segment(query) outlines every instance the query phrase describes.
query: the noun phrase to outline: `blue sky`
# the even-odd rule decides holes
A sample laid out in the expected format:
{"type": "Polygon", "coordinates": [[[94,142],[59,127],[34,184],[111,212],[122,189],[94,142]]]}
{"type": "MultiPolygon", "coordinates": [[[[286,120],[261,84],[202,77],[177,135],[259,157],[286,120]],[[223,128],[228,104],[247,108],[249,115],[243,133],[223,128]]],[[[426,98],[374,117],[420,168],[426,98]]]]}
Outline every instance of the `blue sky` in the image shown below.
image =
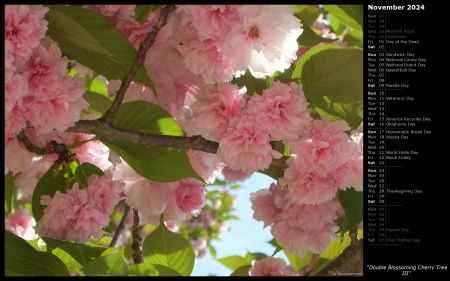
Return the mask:
{"type": "MultiPolygon", "coordinates": [[[[253,212],[251,208],[250,197],[250,192],[255,192],[260,189],[265,189],[269,188],[270,184],[276,182],[272,177],[259,173],[254,173],[250,178],[243,182],[238,182],[242,187],[238,189],[229,191],[234,195],[237,195],[237,204],[233,213],[239,217],[241,221],[230,221],[230,230],[221,236],[222,240],[216,240],[211,244],[215,247],[217,258],[221,258],[233,255],[245,256],[246,252],[258,252],[266,254],[270,256],[276,248],[267,243],[274,237],[270,234],[270,226],[263,230],[263,222],[259,222],[253,219],[253,212]]],[[[205,256],[196,260],[192,276],[208,276],[209,273],[219,276],[226,276],[231,275],[232,271],[217,261],[215,261],[208,252],[205,256]]],[[[281,251],[274,257],[286,258],[281,251]]]]}

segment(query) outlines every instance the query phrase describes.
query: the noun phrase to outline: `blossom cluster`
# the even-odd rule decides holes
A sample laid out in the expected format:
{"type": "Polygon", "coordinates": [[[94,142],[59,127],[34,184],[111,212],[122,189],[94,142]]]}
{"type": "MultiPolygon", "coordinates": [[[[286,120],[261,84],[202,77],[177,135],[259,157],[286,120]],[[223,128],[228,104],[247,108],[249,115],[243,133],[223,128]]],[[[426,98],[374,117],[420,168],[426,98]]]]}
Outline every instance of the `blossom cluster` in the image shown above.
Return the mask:
{"type": "Polygon", "coordinates": [[[19,173],[27,165],[31,162],[31,158],[17,141],[15,135],[27,127],[33,127],[38,134],[45,134],[55,130],[62,132],[80,120],[81,111],[90,105],[84,100],[83,95],[85,91],[83,78],[77,76],[73,77],[67,75],[67,58],[63,56],[57,42],[51,40],[46,34],[48,23],[44,18],[49,8],[41,5],[6,5],[5,10],[5,145],[7,153],[5,160],[5,173],[11,171],[15,174],[19,173]]]}
{"type": "Polygon", "coordinates": [[[287,161],[288,166],[281,178],[267,189],[262,189],[251,194],[252,209],[254,210],[254,219],[264,222],[264,227],[270,226],[272,235],[283,245],[286,251],[303,257],[308,249],[317,254],[324,251],[330,242],[337,239],[336,232],[340,229],[336,224],[337,217],[345,215],[342,208],[334,198],[339,188],[343,190],[352,187],[358,191],[362,191],[363,178],[362,169],[362,133],[354,132],[349,136],[344,132],[350,130],[347,123],[341,120],[331,121],[323,119],[312,121],[305,136],[296,140],[287,141],[291,150],[292,155],[287,161]]]}

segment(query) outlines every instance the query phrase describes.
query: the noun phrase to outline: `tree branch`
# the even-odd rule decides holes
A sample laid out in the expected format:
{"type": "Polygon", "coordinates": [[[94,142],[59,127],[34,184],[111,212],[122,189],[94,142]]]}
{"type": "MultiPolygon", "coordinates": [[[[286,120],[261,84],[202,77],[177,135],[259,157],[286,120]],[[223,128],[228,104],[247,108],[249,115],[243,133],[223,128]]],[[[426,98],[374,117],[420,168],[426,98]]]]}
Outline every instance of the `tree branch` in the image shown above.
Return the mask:
{"type": "Polygon", "coordinates": [[[134,209],[133,210],[133,218],[132,235],[133,239],[132,244],[133,255],[132,255],[134,262],[134,264],[139,264],[144,262],[143,254],[141,249],[142,245],[142,238],[140,234],[139,225],[140,220],[138,212],[138,210],[134,209]]]}
{"type": "Polygon", "coordinates": [[[110,244],[110,247],[114,247],[122,231],[123,231],[125,227],[125,223],[129,213],[130,209],[131,208],[127,205],[126,204],[125,209],[121,221],[117,228],[112,240],[110,244]]]}
{"type": "Polygon", "coordinates": [[[160,30],[167,22],[167,16],[175,9],[175,5],[167,5],[161,8],[160,15],[158,21],[154,27],[149,33],[145,39],[141,42],[136,59],[130,70],[127,74],[123,79],[121,85],[115,98],[108,111],[104,114],[103,118],[104,122],[108,124],[112,124],[115,114],[122,103],[125,94],[132,81],[133,78],[139,69],[143,64],[145,60],[145,56],[148,50],[154,43],[157,35],[160,30]]]}

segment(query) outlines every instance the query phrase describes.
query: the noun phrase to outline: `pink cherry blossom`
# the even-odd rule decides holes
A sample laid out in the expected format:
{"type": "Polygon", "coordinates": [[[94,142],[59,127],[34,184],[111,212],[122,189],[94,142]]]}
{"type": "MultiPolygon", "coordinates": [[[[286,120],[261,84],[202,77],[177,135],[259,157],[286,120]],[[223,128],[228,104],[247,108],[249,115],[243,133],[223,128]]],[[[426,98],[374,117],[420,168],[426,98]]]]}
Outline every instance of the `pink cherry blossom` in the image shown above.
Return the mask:
{"type": "Polygon", "coordinates": [[[186,68],[196,74],[202,75],[205,82],[210,83],[216,82],[220,83],[232,80],[234,72],[232,66],[231,59],[225,56],[217,49],[216,44],[213,40],[209,39],[202,41],[194,39],[187,44],[185,43],[177,48],[184,57],[186,68]]]}
{"type": "Polygon", "coordinates": [[[113,179],[119,179],[123,180],[125,184],[125,188],[124,192],[127,196],[125,202],[131,208],[139,211],[142,223],[147,224],[159,225],[160,215],[164,213],[164,219],[165,221],[169,220],[178,221],[182,220],[184,213],[178,208],[176,200],[176,189],[178,188],[179,182],[158,183],[149,180],[140,175],[125,162],[122,159],[122,162],[117,164],[114,173],[113,179]]]}
{"type": "Polygon", "coordinates": [[[276,81],[271,88],[263,91],[262,95],[253,95],[248,102],[247,111],[252,113],[260,123],[262,127],[270,133],[272,140],[277,140],[296,139],[306,134],[306,128],[310,125],[313,120],[310,114],[312,110],[306,107],[309,105],[304,95],[301,84],[293,82],[288,85],[280,82],[276,81]]]}
{"type": "Polygon", "coordinates": [[[334,220],[336,220],[338,211],[342,208],[337,201],[330,200],[321,204],[315,205],[308,204],[304,205],[300,205],[292,204],[281,213],[279,220],[272,225],[271,232],[275,239],[282,244],[285,250],[289,253],[293,253],[301,257],[304,257],[306,249],[318,254],[324,251],[331,241],[335,240],[339,237],[335,234],[339,229],[334,220]]]}
{"type": "Polygon", "coordinates": [[[244,172],[240,170],[234,170],[229,168],[225,166],[222,170],[222,174],[225,178],[228,181],[232,182],[236,182],[240,181],[242,182],[249,178],[250,178],[253,173],[254,172],[244,172]]]}
{"type": "Polygon", "coordinates": [[[258,78],[262,78],[268,75],[272,75],[276,70],[283,71],[288,68],[294,59],[296,59],[296,52],[298,48],[297,38],[302,34],[303,30],[301,26],[300,20],[293,15],[294,11],[292,5],[243,5],[238,8],[241,23],[233,25],[225,40],[226,44],[223,45],[221,50],[225,55],[236,58],[236,70],[244,71],[248,67],[254,77],[258,78]]]}
{"type": "Polygon", "coordinates": [[[95,204],[89,197],[86,189],[79,189],[78,181],[67,193],[56,192],[52,198],[48,195],[41,196],[41,205],[47,206],[44,210],[44,214],[37,223],[36,228],[36,232],[42,237],[47,237],[62,240],[74,241],[79,243],[83,243],[89,240],[93,236],[97,240],[106,233],[103,229],[109,224],[109,215],[104,215],[98,210],[94,208],[95,204]]]}
{"type": "Polygon", "coordinates": [[[301,155],[289,158],[286,162],[288,166],[286,169],[283,177],[278,180],[283,185],[287,186],[290,194],[289,199],[290,203],[303,204],[319,204],[328,200],[335,196],[337,189],[337,185],[335,179],[331,177],[323,177],[319,174],[318,174],[314,168],[314,163],[309,155],[301,155]]]}
{"type": "Polygon", "coordinates": [[[33,156],[30,164],[25,167],[25,169],[14,178],[14,182],[21,192],[21,200],[31,201],[34,190],[37,184],[40,179],[48,170],[53,163],[46,161],[43,157],[39,156],[33,156]]]}
{"type": "Polygon", "coordinates": [[[176,190],[176,201],[178,206],[183,212],[187,214],[191,214],[197,216],[201,211],[206,202],[206,189],[203,185],[199,180],[190,178],[185,179],[181,180],[176,190]]]}
{"type": "Polygon", "coordinates": [[[291,267],[286,265],[286,262],[282,259],[268,256],[259,260],[255,260],[252,262],[252,266],[249,271],[249,276],[300,276],[300,273],[295,272],[291,267]]]}
{"type": "Polygon", "coordinates": [[[34,226],[36,225],[35,219],[29,214],[29,210],[21,208],[9,214],[6,222],[5,220],[5,229],[22,238],[26,240],[33,240],[39,237],[35,232],[34,226]]]}
{"type": "Polygon", "coordinates": [[[256,192],[250,193],[250,200],[252,204],[251,208],[254,212],[253,214],[253,218],[258,221],[263,221],[264,223],[263,229],[270,225],[276,222],[282,210],[276,206],[274,198],[275,189],[281,187],[281,186],[272,183],[268,189],[261,189],[256,192]]]}
{"type": "Polygon", "coordinates": [[[11,171],[15,175],[22,171],[28,166],[31,161],[31,155],[22,145],[17,139],[16,135],[6,135],[5,138],[5,175],[11,171]]]}
{"type": "Polygon", "coordinates": [[[358,130],[352,132],[351,136],[350,136],[354,146],[356,147],[348,162],[342,165],[334,172],[334,176],[337,180],[339,188],[345,190],[346,188],[353,187],[357,191],[363,191],[363,151],[363,133],[361,128],[359,133],[358,130]]]}
{"type": "Polygon", "coordinates": [[[267,169],[274,158],[281,158],[282,154],[272,148],[269,142],[269,134],[261,128],[253,116],[248,115],[244,115],[240,118],[236,117],[231,120],[230,125],[227,132],[221,140],[220,139],[217,155],[228,167],[245,172],[254,172],[258,170],[263,170],[267,169]]]}
{"type": "Polygon", "coordinates": [[[240,88],[238,86],[230,83],[223,83],[225,84],[213,85],[204,85],[203,90],[196,96],[196,100],[191,106],[197,121],[196,126],[201,135],[208,139],[217,141],[221,140],[230,125],[230,120],[234,117],[242,115],[242,109],[245,105],[245,100],[243,96],[247,88],[238,89],[240,88]]]}
{"type": "Polygon", "coordinates": [[[10,41],[14,49],[12,53],[15,59],[19,61],[24,61],[28,59],[31,54],[33,48],[35,48],[40,44],[40,40],[44,38],[47,29],[48,22],[44,19],[44,15],[48,12],[49,8],[41,5],[5,5],[5,40],[10,41]]]}
{"type": "Polygon", "coordinates": [[[111,170],[106,170],[103,176],[94,175],[90,176],[87,183],[88,183],[87,192],[90,199],[94,201],[95,209],[99,210],[102,214],[111,214],[118,202],[122,200],[124,196],[123,192],[125,184],[122,182],[117,180],[113,180],[113,174],[111,170]]]}
{"type": "Polygon", "coordinates": [[[107,17],[116,25],[118,21],[122,19],[126,19],[132,17],[135,13],[135,11],[136,5],[132,5],[126,4],[128,5],[83,5],[84,8],[90,9],[99,12],[107,17]]]}
{"type": "Polygon", "coordinates": [[[310,158],[314,164],[314,169],[316,173],[323,177],[337,169],[341,165],[347,162],[353,154],[355,148],[351,140],[345,131],[349,131],[350,128],[347,122],[343,120],[339,120],[329,121],[324,115],[322,119],[314,120],[311,127],[309,129],[309,135],[304,139],[297,142],[285,142],[291,147],[292,153],[302,157],[306,157],[310,158]],[[301,152],[296,151],[298,146],[301,152]]]}
{"type": "Polygon", "coordinates": [[[193,150],[186,150],[188,157],[192,167],[197,173],[199,175],[204,179],[206,183],[212,184],[215,180],[215,176],[221,173],[223,167],[223,163],[219,160],[216,154],[193,150]]]}

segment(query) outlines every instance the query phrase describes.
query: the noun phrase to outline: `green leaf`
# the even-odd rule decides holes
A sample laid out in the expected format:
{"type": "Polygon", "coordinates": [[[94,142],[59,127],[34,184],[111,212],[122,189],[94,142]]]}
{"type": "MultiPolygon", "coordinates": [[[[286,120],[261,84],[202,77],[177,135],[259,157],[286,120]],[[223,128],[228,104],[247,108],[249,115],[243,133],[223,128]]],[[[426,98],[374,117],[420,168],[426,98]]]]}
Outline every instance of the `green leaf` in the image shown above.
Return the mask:
{"type": "Polygon", "coordinates": [[[116,253],[106,256],[102,256],[95,259],[86,264],[84,271],[85,276],[128,276],[130,270],[127,263],[124,258],[124,253],[123,248],[116,253]]]}
{"type": "Polygon", "coordinates": [[[270,167],[265,170],[259,170],[258,172],[269,176],[276,180],[277,180],[282,177],[283,177],[285,168],[271,164],[268,166],[270,167]]]}
{"type": "Polygon", "coordinates": [[[302,258],[294,254],[285,252],[284,250],[284,252],[290,263],[293,269],[297,272],[301,270],[305,267],[310,264],[311,261],[315,254],[308,250],[306,250],[305,253],[304,257],[302,258]]]}
{"type": "Polygon", "coordinates": [[[83,97],[89,104],[88,112],[91,113],[98,115],[100,117],[108,110],[112,103],[112,101],[107,97],[101,94],[89,91],[86,91],[83,97]]]}
{"type": "Polygon", "coordinates": [[[154,11],[164,6],[165,5],[137,5],[135,9],[135,13],[134,18],[141,24],[147,21],[149,14],[154,11]]]}
{"type": "Polygon", "coordinates": [[[56,192],[56,191],[65,192],[67,185],[67,181],[66,174],[61,171],[58,172],[56,177],[54,177],[55,173],[55,168],[51,167],[47,171],[41,178],[38,182],[33,192],[32,199],[32,212],[36,222],[43,216],[44,210],[47,206],[40,205],[40,200],[42,195],[48,195],[52,198],[56,192]]]}
{"type": "Polygon", "coordinates": [[[251,264],[249,265],[245,265],[238,268],[232,272],[230,276],[249,276],[249,271],[252,266],[251,264]]]}
{"type": "Polygon", "coordinates": [[[204,180],[193,170],[188,157],[184,150],[169,148],[160,148],[146,149],[140,146],[128,142],[106,139],[108,138],[99,137],[100,141],[113,150],[139,174],[146,178],[156,182],[168,182],[175,181],[189,177],[198,179],[204,182],[204,180]]]}
{"type": "Polygon", "coordinates": [[[58,248],[52,250],[51,253],[60,259],[66,266],[69,271],[74,270],[74,271],[82,268],[84,267],[71,256],[66,252],[58,248]]]}
{"type": "Polygon", "coordinates": [[[117,111],[113,124],[117,127],[129,129],[152,134],[179,136],[185,136],[184,132],[178,125],[170,113],[169,113],[160,106],[146,101],[133,101],[122,104],[117,111]]]}
{"type": "Polygon", "coordinates": [[[79,188],[81,189],[88,186],[88,178],[93,175],[97,175],[100,176],[104,175],[104,173],[101,169],[91,163],[85,162],[80,165],[76,168],[75,175],[76,177],[79,182],[79,188]]]}
{"type": "MultiPolygon", "coordinates": [[[[327,248],[321,253],[318,261],[314,267],[309,275],[313,276],[318,273],[318,272],[324,268],[340,255],[345,249],[345,248],[349,246],[351,242],[351,239],[349,235],[349,232],[346,232],[344,236],[340,236],[343,238],[331,242],[327,248]]],[[[338,235],[339,237],[339,232],[338,235]]]]}
{"type": "Polygon", "coordinates": [[[47,276],[69,276],[69,273],[65,264],[58,258],[54,255],[50,253],[36,251],[34,248],[23,239],[6,230],[5,231],[5,273],[13,275],[47,276]]]}
{"type": "Polygon", "coordinates": [[[364,10],[363,5],[323,5],[324,9],[326,10],[334,17],[342,23],[353,29],[354,31],[362,34],[363,33],[362,29],[363,19],[364,10]]]}
{"type": "Polygon", "coordinates": [[[145,263],[140,263],[142,264],[134,264],[130,265],[130,272],[129,276],[158,276],[160,275],[158,270],[154,265],[145,263]]]}
{"type": "MultiPolygon", "coordinates": [[[[50,11],[45,15],[45,19],[49,21],[48,29],[48,33],[52,39],[58,42],[60,49],[72,59],[104,76],[109,80],[113,79],[118,80],[122,80],[129,71],[136,58],[137,54],[132,44],[123,36],[109,19],[98,12],[74,5],[67,6],[63,5],[49,5],[50,11]],[[89,34],[98,44],[94,45],[93,40],[88,40],[89,48],[86,47],[82,40],[78,40],[79,33],[84,34],[89,34]],[[77,40],[73,40],[72,38],[77,38],[77,40]]],[[[150,86],[154,92],[155,91],[143,65],[134,77],[134,81],[144,83],[150,86]]]]}
{"type": "Polygon", "coordinates": [[[84,266],[89,262],[94,259],[100,257],[104,251],[109,248],[98,247],[94,247],[83,244],[79,244],[70,242],[57,240],[49,238],[41,238],[46,242],[47,245],[53,248],[58,248],[66,252],[71,256],[79,263],[84,266]]]}
{"type": "Polygon", "coordinates": [[[13,175],[11,171],[5,175],[5,213],[10,213],[14,211],[15,202],[17,201],[17,196],[19,192],[19,190],[15,185],[13,175]]]}
{"type": "MultiPolygon", "coordinates": [[[[251,96],[255,93],[261,95],[264,89],[268,88],[267,87],[266,79],[259,79],[252,76],[250,71],[247,69],[244,75],[242,75],[238,78],[233,78],[231,82],[232,83],[237,85],[241,88],[245,86],[247,90],[247,94],[251,96]]],[[[266,78],[269,79],[271,78],[266,78]]]]}
{"type": "Polygon", "coordinates": [[[254,260],[259,260],[264,258],[268,256],[267,255],[263,253],[253,253],[249,252],[245,255],[245,259],[251,263],[254,260]]]}
{"type": "Polygon", "coordinates": [[[362,222],[363,218],[364,211],[363,206],[363,192],[358,192],[353,188],[349,188],[344,191],[339,189],[338,193],[338,197],[341,204],[345,212],[344,221],[341,230],[342,233],[346,233],[349,230],[355,228],[358,224],[362,222]]]}
{"type": "Polygon", "coordinates": [[[228,268],[234,271],[241,267],[246,265],[250,265],[251,267],[251,261],[249,261],[245,258],[237,255],[233,255],[222,258],[216,260],[228,268]]]}
{"type": "Polygon", "coordinates": [[[331,39],[325,38],[319,35],[311,29],[311,28],[308,24],[304,23],[302,27],[304,29],[303,30],[302,34],[298,37],[297,41],[299,45],[310,47],[316,45],[320,43],[327,43],[336,41],[338,39],[331,39]]]}
{"type": "Polygon", "coordinates": [[[152,265],[157,269],[159,273],[158,275],[161,276],[182,276],[182,275],[173,269],[169,267],[163,265],[157,264],[152,265]]]}
{"type": "Polygon", "coordinates": [[[109,96],[107,86],[101,76],[97,76],[93,78],[89,77],[91,76],[86,76],[85,79],[85,90],[93,92],[98,93],[106,97],[108,97],[109,96]]]}
{"type": "Polygon", "coordinates": [[[305,95],[309,102],[311,108],[322,116],[326,116],[330,121],[335,120],[344,120],[349,124],[351,128],[355,129],[361,124],[363,116],[363,51],[359,48],[344,48],[330,44],[326,44],[312,48],[301,57],[293,73],[293,78],[300,78],[302,82],[305,95]]]}
{"type": "Polygon", "coordinates": [[[113,55],[97,41],[95,37],[90,34],[86,29],[75,20],[68,16],[63,12],[56,10],[51,5],[49,11],[45,14],[45,18],[48,22],[48,28],[47,33],[53,40],[58,42],[62,41],[68,44],[74,45],[78,48],[87,50],[96,53],[103,55],[109,56],[113,55]]]}
{"type": "Polygon", "coordinates": [[[215,259],[216,259],[217,254],[216,249],[212,245],[208,243],[208,245],[207,246],[210,253],[214,260],[215,259]]]}
{"type": "Polygon", "coordinates": [[[189,241],[185,239],[182,235],[169,231],[165,225],[163,220],[163,216],[161,214],[160,224],[155,230],[146,237],[143,243],[143,254],[145,263],[149,263],[155,265],[162,265],[171,268],[183,276],[189,276],[192,272],[195,262],[195,253],[193,248],[189,241]]]}

